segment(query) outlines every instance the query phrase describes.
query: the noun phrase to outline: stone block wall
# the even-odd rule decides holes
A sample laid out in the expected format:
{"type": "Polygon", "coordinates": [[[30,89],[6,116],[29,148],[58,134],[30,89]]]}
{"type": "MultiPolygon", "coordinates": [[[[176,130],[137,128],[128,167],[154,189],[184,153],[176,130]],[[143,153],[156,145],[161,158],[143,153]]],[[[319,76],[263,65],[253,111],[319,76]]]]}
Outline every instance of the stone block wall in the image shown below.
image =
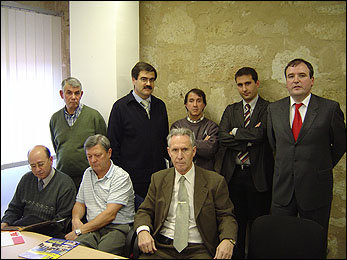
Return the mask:
{"type": "MultiPolygon", "coordinates": [[[[154,65],[158,71],[158,77],[154,94],[163,99],[167,106],[170,125],[175,121],[186,116],[186,111],[183,104],[185,94],[192,88],[200,88],[207,94],[207,103],[205,115],[219,124],[223,112],[228,104],[241,100],[233,77],[239,68],[246,66],[255,68],[259,75],[260,84],[259,95],[270,101],[275,101],[289,95],[285,87],[284,68],[289,61],[295,58],[304,58],[313,65],[315,72],[315,83],[313,87],[313,93],[339,102],[346,116],[346,3],[341,1],[191,1],[140,1],[140,59],[154,65]]],[[[329,258],[346,258],[346,154],[334,170],[334,196],[330,221],[329,238],[329,258]]]]}
{"type": "MultiPolygon", "coordinates": [[[[234,75],[239,68],[249,65],[258,71],[260,83],[259,94],[270,101],[275,101],[288,95],[285,85],[283,69],[291,59],[300,57],[308,60],[313,65],[315,72],[315,81],[313,93],[339,102],[346,118],[346,1],[140,1],[140,59],[154,65],[158,71],[158,77],[154,94],[164,100],[167,106],[170,126],[174,121],[187,115],[183,103],[185,93],[192,88],[201,88],[207,94],[207,104],[205,115],[219,124],[223,111],[228,104],[241,100],[235,86],[234,75]]],[[[329,258],[346,258],[346,154],[334,169],[334,194],[329,231],[329,258]]],[[[69,1],[16,1],[20,3],[44,8],[62,13],[62,31],[63,77],[70,76],[69,17],[69,1]]]]}

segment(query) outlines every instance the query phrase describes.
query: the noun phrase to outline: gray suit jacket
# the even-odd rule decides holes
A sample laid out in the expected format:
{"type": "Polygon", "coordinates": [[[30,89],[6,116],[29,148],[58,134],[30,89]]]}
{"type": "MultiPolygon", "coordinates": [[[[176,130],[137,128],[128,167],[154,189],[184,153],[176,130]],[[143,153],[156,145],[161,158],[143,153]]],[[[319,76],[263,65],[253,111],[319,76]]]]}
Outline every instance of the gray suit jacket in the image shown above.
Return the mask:
{"type": "Polygon", "coordinates": [[[219,127],[219,141],[223,150],[223,146],[226,152],[218,158],[223,160],[221,164],[221,169],[220,173],[225,177],[227,182],[229,183],[232,177],[235,167],[235,161],[237,154],[241,151],[245,151],[248,143],[252,143],[252,146],[248,147],[249,155],[251,163],[251,170],[254,184],[257,190],[260,192],[271,190],[272,182],[274,160],[272,151],[268,142],[266,134],[267,107],[269,102],[259,97],[251,117],[248,128],[244,128],[244,113],[242,101],[229,105],[228,105],[223,114],[219,127]],[[234,128],[238,128],[237,132],[235,136],[228,134],[234,128]],[[260,127],[256,128],[255,127],[260,121],[261,123],[260,127]]]}
{"type": "Polygon", "coordinates": [[[342,112],[338,103],[312,94],[300,133],[296,142],[294,141],[289,120],[290,98],[287,97],[276,102],[272,103],[268,106],[268,127],[267,129],[269,141],[275,153],[275,164],[273,186],[273,202],[280,205],[284,206],[288,205],[294,193],[300,207],[305,210],[313,210],[330,204],[332,200],[333,180],[332,170],[346,151],[346,131],[343,112],[342,112]]]}
{"type": "MultiPolygon", "coordinates": [[[[233,205],[229,198],[228,188],[223,177],[217,173],[203,169],[195,165],[194,213],[197,226],[203,241],[212,256],[214,256],[218,245],[224,238],[232,238],[236,240],[238,227],[233,212],[233,205]]],[[[139,226],[146,225],[150,227],[151,233],[154,238],[159,232],[162,227],[164,222],[167,217],[171,201],[175,174],[174,168],[169,168],[155,173],[152,175],[149,189],[146,197],[135,215],[134,224],[135,231],[139,226]]]]}

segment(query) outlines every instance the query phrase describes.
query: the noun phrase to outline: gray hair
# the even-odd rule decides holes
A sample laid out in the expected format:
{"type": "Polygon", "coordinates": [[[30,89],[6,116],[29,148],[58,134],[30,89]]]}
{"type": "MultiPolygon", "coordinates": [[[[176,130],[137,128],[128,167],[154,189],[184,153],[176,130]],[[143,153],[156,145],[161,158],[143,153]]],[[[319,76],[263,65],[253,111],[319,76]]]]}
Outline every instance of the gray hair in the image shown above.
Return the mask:
{"type": "Polygon", "coordinates": [[[86,153],[87,149],[88,149],[97,145],[98,144],[99,144],[103,147],[106,152],[110,149],[110,142],[106,136],[99,134],[95,134],[97,135],[90,136],[87,138],[84,144],[84,150],[86,153]]]}
{"type": "Polygon", "coordinates": [[[190,129],[186,128],[173,128],[169,133],[167,137],[167,141],[169,148],[170,146],[170,142],[172,137],[175,136],[183,136],[185,135],[189,137],[193,148],[195,145],[195,134],[190,129]]]}
{"type": "Polygon", "coordinates": [[[72,77],[67,77],[69,78],[64,79],[61,84],[62,89],[64,92],[64,88],[66,84],[67,84],[73,87],[79,87],[81,91],[82,89],[82,85],[80,81],[76,78],[72,77]]]}

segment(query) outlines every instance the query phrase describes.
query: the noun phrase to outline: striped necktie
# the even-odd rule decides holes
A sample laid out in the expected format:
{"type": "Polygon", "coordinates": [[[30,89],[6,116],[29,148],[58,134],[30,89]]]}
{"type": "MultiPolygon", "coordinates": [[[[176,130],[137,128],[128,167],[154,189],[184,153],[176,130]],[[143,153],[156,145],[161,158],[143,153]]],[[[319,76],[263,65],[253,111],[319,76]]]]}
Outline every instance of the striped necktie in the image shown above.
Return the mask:
{"type": "Polygon", "coordinates": [[[150,112],[149,101],[145,100],[142,100],[141,103],[144,107],[147,113],[148,117],[149,119],[150,117],[150,112]]]}
{"type": "MultiPolygon", "coordinates": [[[[246,110],[244,114],[244,124],[245,128],[247,128],[250,122],[250,108],[251,108],[249,104],[246,104],[245,106],[246,110]]],[[[241,164],[244,164],[247,160],[249,157],[249,152],[247,151],[243,151],[245,152],[239,152],[237,156],[241,162],[241,164]]]]}

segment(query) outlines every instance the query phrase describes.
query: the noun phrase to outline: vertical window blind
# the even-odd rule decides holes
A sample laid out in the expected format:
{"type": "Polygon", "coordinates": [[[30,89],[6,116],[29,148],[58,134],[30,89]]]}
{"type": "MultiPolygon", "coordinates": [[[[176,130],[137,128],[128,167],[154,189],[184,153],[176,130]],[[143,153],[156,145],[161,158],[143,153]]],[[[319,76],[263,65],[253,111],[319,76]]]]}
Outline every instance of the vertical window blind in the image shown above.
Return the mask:
{"type": "Polygon", "coordinates": [[[35,145],[40,144],[47,146],[54,155],[50,137],[49,121],[52,114],[63,106],[63,101],[59,95],[60,84],[62,80],[61,35],[61,17],[4,7],[1,7],[1,165],[11,164],[27,160],[27,151],[35,145]]]}

